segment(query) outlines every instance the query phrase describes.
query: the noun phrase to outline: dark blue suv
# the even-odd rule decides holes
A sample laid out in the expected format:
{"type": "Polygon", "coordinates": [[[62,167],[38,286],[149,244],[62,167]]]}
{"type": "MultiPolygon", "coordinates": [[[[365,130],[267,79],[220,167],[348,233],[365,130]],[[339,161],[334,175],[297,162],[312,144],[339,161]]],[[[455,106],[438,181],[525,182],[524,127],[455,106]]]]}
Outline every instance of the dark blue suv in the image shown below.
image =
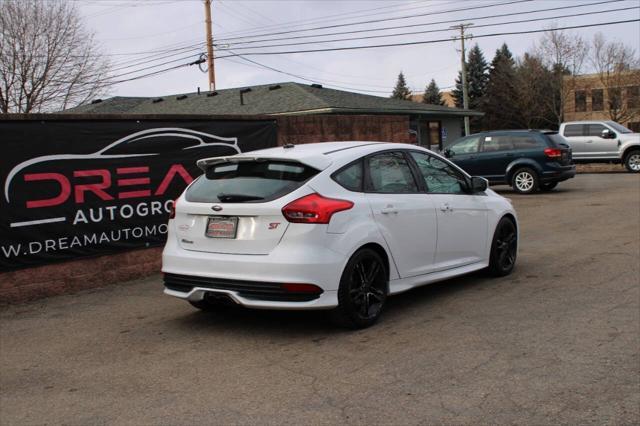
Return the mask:
{"type": "Polygon", "coordinates": [[[455,141],[444,150],[443,154],[471,175],[484,177],[494,184],[510,184],[516,192],[525,194],[534,193],[539,189],[545,191],[552,190],[560,182],[574,177],[576,172],[569,146],[557,132],[530,130],[511,130],[478,133],[464,137],[455,141]]]}

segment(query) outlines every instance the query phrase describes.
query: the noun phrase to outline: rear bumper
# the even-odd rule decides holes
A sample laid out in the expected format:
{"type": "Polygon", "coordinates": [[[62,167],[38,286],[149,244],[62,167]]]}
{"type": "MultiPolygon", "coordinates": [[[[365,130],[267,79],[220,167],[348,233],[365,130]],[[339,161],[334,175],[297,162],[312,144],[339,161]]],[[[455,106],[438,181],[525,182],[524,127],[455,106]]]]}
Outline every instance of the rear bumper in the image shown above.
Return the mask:
{"type": "MultiPolygon", "coordinates": [[[[331,244],[308,245],[302,244],[300,240],[289,243],[284,240],[268,255],[250,255],[214,253],[185,250],[178,245],[176,238],[170,230],[162,257],[162,270],[165,274],[165,294],[191,301],[198,301],[203,299],[207,293],[225,295],[235,302],[246,307],[272,309],[326,309],[338,306],[337,291],[341,275],[347,260],[346,256],[327,247],[331,244]],[[322,294],[310,296],[284,292],[280,288],[280,283],[299,283],[316,285],[322,289],[322,294]]],[[[323,228],[318,230],[317,241],[323,241],[320,237],[330,237],[323,228]]]]}
{"type": "Polygon", "coordinates": [[[576,174],[576,168],[575,164],[572,164],[568,166],[561,166],[559,165],[549,170],[544,171],[541,178],[542,182],[559,182],[573,178],[576,174]]]}
{"type": "Polygon", "coordinates": [[[295,310],[326,309],[330,309],[337,306],[337,291],[324,292],[316,300],[310,301],[298,301],[294,302],[258,300],[243,298],[239,293],[229,290],[213,290],[209,288],[201,287],[194,287],[187,291],[177,291],[165,286],[164,294],[189,301],[200,301],[204,299],[207,294],[225,295],[234,302],[244,307],[258,309],[295,310]]]}

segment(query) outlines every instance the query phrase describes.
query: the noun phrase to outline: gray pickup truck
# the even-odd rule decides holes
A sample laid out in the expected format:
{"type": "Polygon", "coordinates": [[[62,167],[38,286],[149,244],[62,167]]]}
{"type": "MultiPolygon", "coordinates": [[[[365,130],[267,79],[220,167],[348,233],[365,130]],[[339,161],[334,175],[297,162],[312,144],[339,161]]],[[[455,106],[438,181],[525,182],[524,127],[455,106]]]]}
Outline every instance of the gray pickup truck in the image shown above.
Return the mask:
{"type": "Polygon", "coordinates": [[[574,162],[612,162],[624,164],[628,171],[638,173],[640,172],[640,135],[613,121],[575,121],[561,124],[559,132],[566,140],[572,148],[574,162]]]}

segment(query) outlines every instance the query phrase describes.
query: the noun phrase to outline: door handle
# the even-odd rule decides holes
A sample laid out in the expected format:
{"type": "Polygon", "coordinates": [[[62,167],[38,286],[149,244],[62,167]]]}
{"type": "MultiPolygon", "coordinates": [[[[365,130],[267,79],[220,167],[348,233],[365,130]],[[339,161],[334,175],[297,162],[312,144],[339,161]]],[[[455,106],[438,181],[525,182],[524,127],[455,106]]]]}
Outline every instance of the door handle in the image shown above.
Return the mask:
{"type": "Polygon", "coordinates": [[[452,211],[452,209],[448,203],[445,203],[440,206],[440,210],[444,212],[452,211]]]}
{"type": "Polygon", "coordinates": [[[587,140],[586,143],[593,143],[593,140],[587,140]]]}
{"type": "Polygon", "coordinates": [[[389,207],[381,209],[381,213],[384,214],[397,214],[398,212],[398,210],[396,208],[392,207],[389,207]]]}
{"type": "Polygon", "coordinates": [[[515,155],[512,153],[506,153],[506,157],[512,157],[515,155]]]}

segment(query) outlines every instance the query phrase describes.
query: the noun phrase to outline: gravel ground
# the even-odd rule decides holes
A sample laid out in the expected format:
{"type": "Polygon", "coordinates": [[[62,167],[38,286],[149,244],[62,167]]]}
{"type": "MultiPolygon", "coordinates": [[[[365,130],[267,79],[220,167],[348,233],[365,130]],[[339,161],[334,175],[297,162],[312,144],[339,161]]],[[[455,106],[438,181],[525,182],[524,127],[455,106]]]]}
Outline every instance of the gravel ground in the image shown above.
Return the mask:
{"type": "Polygon", "coordinates": [[[521,247],[516,272],[499,280],[476,274],[425,287],[392,298],[381,322],[372,328],[356,332],[334,329],[321,313],[234,310],[209,314],[198,312],[185,303],[163,295],[160,276],[83,293],[0,308],[0,422],[4,425],[29,424],[434,424],[640,424],[640,177],[624,174],[581,174],[550,193],[519,197],[505,187],[498,188],[515,203],[521,222],[521,247]]]}

